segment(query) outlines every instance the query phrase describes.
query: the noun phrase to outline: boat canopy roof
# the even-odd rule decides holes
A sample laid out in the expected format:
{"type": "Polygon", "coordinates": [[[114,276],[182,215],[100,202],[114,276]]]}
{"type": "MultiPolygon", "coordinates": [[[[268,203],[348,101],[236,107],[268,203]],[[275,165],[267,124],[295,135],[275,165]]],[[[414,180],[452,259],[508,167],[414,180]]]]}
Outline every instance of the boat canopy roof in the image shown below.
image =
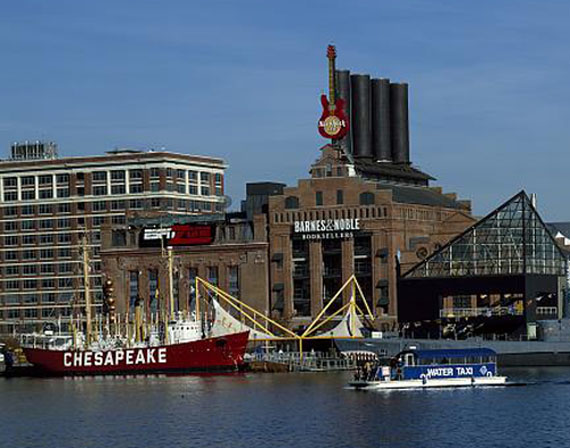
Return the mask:
{"type": "Polygon", "coordinates": [[[407,350],[401,353],[413,353],[417,359],[450,358],[476,357],[481,356],[496,356],[496,352],[494,350],[487,348],[475,348],[471,349],[445,349],[423,350],[407,350]]]}

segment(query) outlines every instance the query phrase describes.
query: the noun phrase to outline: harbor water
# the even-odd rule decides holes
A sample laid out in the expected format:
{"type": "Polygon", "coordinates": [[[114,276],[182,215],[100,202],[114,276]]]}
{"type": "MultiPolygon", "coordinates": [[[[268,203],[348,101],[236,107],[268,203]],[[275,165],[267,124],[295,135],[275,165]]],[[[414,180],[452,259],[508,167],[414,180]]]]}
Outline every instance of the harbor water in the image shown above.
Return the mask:
{"type": "Polygon", "coordinates": [[[528,382],[527,386],[473,389],[361,392],[345,389],[344,385],[352,376],[348,373],[301,373],[186,376],[109,377],[54,379],[26,378],[0,379],[0,447],[113,447],[118,448],[165,447],[222,447],[235,448],[259,446],[278,447],[381,447],[401,448],[418,447],[570,447],[570,368],[502,369],[512,380],[528,382]]]}

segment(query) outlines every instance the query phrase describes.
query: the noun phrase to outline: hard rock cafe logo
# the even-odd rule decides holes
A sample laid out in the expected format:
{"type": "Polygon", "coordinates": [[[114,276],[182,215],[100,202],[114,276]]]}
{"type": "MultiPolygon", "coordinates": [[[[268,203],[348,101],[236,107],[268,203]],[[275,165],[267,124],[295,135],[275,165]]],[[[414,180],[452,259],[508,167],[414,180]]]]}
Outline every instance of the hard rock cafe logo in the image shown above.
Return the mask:
{"type": "Polygon", "coordinates": [[[341,120],[338,116],[332,115],[327,117],[323,120],[319,122],[319,127],[322,127],[325,133],[330,137],[334,137],[340,133],[342,129],[346,126],[345,120],[341,120]]]}

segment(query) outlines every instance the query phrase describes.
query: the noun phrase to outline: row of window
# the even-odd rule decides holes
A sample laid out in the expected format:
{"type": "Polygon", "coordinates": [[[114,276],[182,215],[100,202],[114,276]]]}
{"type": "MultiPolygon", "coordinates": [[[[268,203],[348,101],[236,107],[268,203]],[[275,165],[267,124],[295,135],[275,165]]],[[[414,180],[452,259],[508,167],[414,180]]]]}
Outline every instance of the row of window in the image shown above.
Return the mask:
{"type": "MultiPolygon", "coordinates": [[[[167,168],[165,171],[166,178],[185,182],[187,174],[188,180],[192,183],[197,183],[198,177],[202,183],[209,183],[211,178],[211,173],[207,172],[200,172],[192,170],[186,170],[167,168]]],[[[46,175],[34,176],[20,176],[20,184],[23,189],[35,188],[37,186],[40,188],[53,188],[54,176],[50,174],[46,175]]],[[[91,173],[91,179],[94,184],[106,182],[110,172],[110,177],[111,183],[126,183],[127,170],[112,170],[110,171],[95,171],[91,173]]],[[[3,177],[3,184],[4,190],[13,190],[18,188],[18,176],[3,177]]],[[[129,182],[142,182],[143,178],[143,169],[128,170],[129,182]]],[[[69,187],[70,179],[70,175],[65,173],[55,175],[55,182],[58,187],[63,186],[69,187]]],[[[160,178],[162,168],[150,168],[150,178],[160,178]]],[[[84,184],[88,173],[80,172],[76,174],[76,179],[78,184],[84,184]]],[[[221,173],[214,173],[214,183],[221,186],[223,178],[221,173]]]]}
{"type": "Polygon", "coordinates": [[[73,278],[64,277],[56,279],[51,278],[47,279],[34,279],[12,280],[7,280],[3,282],[3,290],[6,291],[33,290],[40,288],[43,290],[48,289],[55,289],[56,287],[59,289],[69,289],[74,287],[73,278]]]}
{"type": "Polygon", "coordinates": [[[80,273],[80,265],[69,262],[65,262],[65,263],[35,264],[12,265],[0,267],[0,276],[30,276],[45,275],[59,273],[59,274],[66,273],[80,273]]]}
{"type": "MultiPolygon", "coordinates": [[[[62,247],[55,249],[42,249],[30,248],[19,250],[7,250],[0,253],[0,257],[6,262],[22,260],[28,261],[35,260],[53,260],[57,254],[57,259],[68,259],[72,258],[72,249],[69,247],[62,247]]],[[[96,246],[92,248],[93,257],[99,255],[99,247],[96,246]]]]}
{"type": "MultiPolygon", "coordinates": [[[[22,188],[28,188],[36,186],[36,178],[37,180],[37,185],[42,186],[48,186],[53,185],[53,175],[41,175],[39,176],[21,176],[20,179],[22,188]]],[[[18,178],[14,176],[12,177],[5,177],[3,180],[3,186],[5,190],[16,189],[18,184],[18,178]]],[[[59,185],[69,184],[70,176],[71,175],[63,173],[64,174],[57,174],[55,177],[56,183],[59,187],[59,185]]]]}
{"type": "MultiPolygon", "coordinates": [[[[90,203],[92,212],[122,211],[127,210],[142,210],[146,208],[157,208],[169,210],[210,211],[221,212],[225,209],[222,203],[214,203],[206,201],[202,201],[166,198],[152,198],[148,199],[139,199],[108,201],[97,201],[90,203]]],[[[37,210],[36,206],[25,205],[21,207],[19,214],[17,206],[3,208],[3,218],[22,216],[35,216],[37,210]]],[[[51,219],[46,219],[34,220],[33,219],[21,221],[26,223],[19,227],[23,230],[46,229],[54,227],[55,220],[51,219]],[[38,225],[34,224],[39,221],[38,225]]],[[[40,214],[67,213],[71,212],[70,204],[60,204],[56,206],[49,204],[41,204],[39,207],[42,213],[40,214]]],[[[17,231],[19,228],[16,221],[4,222],[4,231],[8,232],[13,231],[17,231]]],[[[80,202],[76,204],[77,213],[83,213],[88,212],[89,203],[80,202]]],[[[69,218],[59,218],[57,221],[59,228],[70,228],[69,218]]],[[[105,217],[93,217],[93,225],[97,226],[104,222],[105,217]]],[[[113,223],[117,224],[124,223],[124,217],[113,217],[113,223]],[[115,218],[117,219],[122,222],[115,222],[115,218]]],[[[80,220],[86,218],[77,218],[80,220]]]]}
{"type": "MultiPolygon", "coordinates": [[[[375,197],[374,193],[368,192],[364,192],[359,195],[359,205],[375,205],[375,197]]],[[[285,209],[299,209],[299,198],[295,196],[290,196],[285,199],[285,209]]],[[[324,201],[323,191],[316,191],[315,194],[315,206],[332,205],[330,204],[325,204],[324,201]]],[[[336,205],[344,205],[344,194],[343,190],[336,190],[336,205]]]]}

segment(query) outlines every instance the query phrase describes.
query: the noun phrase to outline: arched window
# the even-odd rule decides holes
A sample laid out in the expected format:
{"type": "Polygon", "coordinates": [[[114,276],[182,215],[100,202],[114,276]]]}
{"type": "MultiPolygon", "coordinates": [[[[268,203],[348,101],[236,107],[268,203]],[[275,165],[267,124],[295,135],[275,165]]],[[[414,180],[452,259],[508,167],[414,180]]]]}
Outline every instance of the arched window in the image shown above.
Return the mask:
{"type": "Polygon", "coordinates": [[[298,209],[299,207],[299,202],[298,198],[294,196],[290,196],[285,199],[285,209],[298,209]]]}
{"type": "Polygon", "coordinates": [[[360,205],[373,205],[375,202],[375,197],[373,193],[369,192],[365,192],[360,194],[360,205]]]}

